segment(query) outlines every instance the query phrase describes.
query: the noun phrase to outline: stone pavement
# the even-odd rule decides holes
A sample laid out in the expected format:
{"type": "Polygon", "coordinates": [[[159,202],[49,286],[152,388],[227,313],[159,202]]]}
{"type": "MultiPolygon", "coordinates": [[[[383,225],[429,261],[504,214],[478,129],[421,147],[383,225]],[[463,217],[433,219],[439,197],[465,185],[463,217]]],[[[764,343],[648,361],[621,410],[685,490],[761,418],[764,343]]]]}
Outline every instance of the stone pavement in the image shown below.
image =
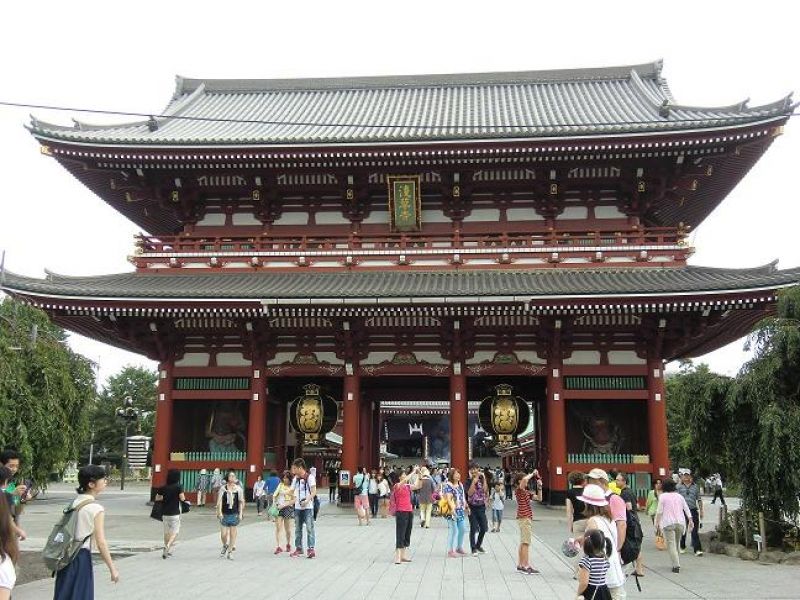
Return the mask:
{"type": "MultiPolygon", "coordinates": [[[[514,521],[513,502],[507,503],[507,519],[500,534],[488,533],[484,545],[488,553],[476,558],[449,559],[445,557],[446,524],[439,518],[428,531],[415,526],[412,535],[411,564],[393,565],[394,519],[375,520],[370,527],[358,527],[352,512],[324,505],[317,524],[317,559],[289,558],[286,553],[274,556],[274,525],[256,518],[254,510],[249,506],[240,533],[235,561],[219,558],[220,544],[212,511],[194,511],[185,517],[181,540],[172,558],[163,561],[159,552],[145,552],[117,561],[122,580],[116,585],[111,584],[103,564],[95,567],[97,599],[139,599],[166,598],[170,600],[212,598],[232,593],[239,597],[273,599],[368,599],[415,598],[422,600],[444,598],[572,599],[576,595],[570,562],[558,551],[565,536],[564,511],[537,506],[532,560],[542,575],[528,576],[515,572],[518,532],[514,521]]],[[[671,574],[667,552],[657,552],[652,545],[652,530],[646,517],[645,557],[647,568],[641,595],[631,580],[627,585],[629,598],[797,599],[798,568],[779,565],[764,565],[716,555],[683,555],[681,574],[671,574]]],[[[136,547],[152,547],[158,543],[160,524],[132,514],[124,518],[137,535],[128,537],[136,547]]],[[[52,598],[52,580],[43,580],[18,587],[14,592],[14,600],[52,598]]],[[[125,501],[139,513],[147,514],[142,491],[131,497],[104,497],[111,522],[116,507],[123,511],[125,501]]],[[[36,528],[34,516],[30,514],[31,528],[36,528]]]]}

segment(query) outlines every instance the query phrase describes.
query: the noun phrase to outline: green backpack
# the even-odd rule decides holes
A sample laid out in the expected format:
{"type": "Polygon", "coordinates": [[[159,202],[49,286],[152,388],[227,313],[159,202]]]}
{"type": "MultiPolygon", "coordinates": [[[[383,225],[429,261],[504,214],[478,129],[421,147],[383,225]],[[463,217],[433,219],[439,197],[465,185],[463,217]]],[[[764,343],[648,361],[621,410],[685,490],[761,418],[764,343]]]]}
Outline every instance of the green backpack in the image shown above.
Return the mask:
{"type": "Polygon", "coordinates": [[[72,562],[90,535],[82,539],[75,539],[78,513],[82,508],[97,501],[92,499],[82,502],[73,508],[70,503],[63,511],[63,515],[53,528],[48,538],[42,554],[43,561],[47,568],[54,574],[61,570],[72,562]]]}

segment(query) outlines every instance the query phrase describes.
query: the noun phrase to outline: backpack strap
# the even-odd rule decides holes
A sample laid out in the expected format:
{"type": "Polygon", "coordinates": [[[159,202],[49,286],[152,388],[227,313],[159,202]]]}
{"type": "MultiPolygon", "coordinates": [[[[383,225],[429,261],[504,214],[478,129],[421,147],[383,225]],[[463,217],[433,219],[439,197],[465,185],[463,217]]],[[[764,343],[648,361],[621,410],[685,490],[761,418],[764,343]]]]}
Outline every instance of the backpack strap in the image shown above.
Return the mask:
{"type": "Polygon", "coordinates": [[[84,507],[90,504],[98,502],[95,499],[89,499],[82,502],[74,507],[70,507],[64,511],[64,514],[69,514],[73,512],[77,512],[84,507]]]}

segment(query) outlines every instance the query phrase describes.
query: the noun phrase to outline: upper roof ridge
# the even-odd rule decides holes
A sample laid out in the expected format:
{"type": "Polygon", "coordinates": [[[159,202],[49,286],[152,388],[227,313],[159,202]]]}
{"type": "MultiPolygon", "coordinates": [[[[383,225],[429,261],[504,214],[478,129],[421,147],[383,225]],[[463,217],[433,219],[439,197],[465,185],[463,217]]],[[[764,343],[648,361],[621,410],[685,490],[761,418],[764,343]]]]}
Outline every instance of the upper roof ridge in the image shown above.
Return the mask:
{"type": "Polygon", "coordinates": [[[176,77],[175,98],[195,91],[198,86],[205,85],[205,92],[229,93],[262,92],[266,91],[370,89],[414,87],[432,87],[468,85],[542,83],[628,79],[634,71],[639,77],[661,81],[662,60],[649,63],[623,66],[525,71],[437,74],[393,76],[369,76],[284,79],[204,79],[176,77]]]}

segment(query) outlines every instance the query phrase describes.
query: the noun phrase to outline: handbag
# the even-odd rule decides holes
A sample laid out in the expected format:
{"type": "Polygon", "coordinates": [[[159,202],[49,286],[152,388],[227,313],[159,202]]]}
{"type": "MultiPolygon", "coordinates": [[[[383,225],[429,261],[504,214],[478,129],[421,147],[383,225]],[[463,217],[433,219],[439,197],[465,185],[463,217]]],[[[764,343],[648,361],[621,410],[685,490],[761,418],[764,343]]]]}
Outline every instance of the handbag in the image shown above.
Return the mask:
{"type": "Polygon", "coordinates": [[[661,532],[662,531],[657,531],[655,537],[655,546],[658,550],[662,550],[662,551],[666,549],[666,542],[665,538],[661,532]]]}
{"type": "Polygon", "coordinates": [[[272,518],[277,518],[279,515],[279,510],[276,504],[274,503],[269,507],[268,512],[268,516],[272,518]]]}
{"type": "Polygon", "coordinates": [[[163,509],[164,511],[163,501],[154,501],[150,514],[150,518],[160,521],[163,521],[163,509]]]}
{"type": "Polygon", "coordinates": [[[183,514],[190,512],[191,508],[191,504],[189,501],[183,500],[184,501],[180,501],[180,513],[183,514]]]}

